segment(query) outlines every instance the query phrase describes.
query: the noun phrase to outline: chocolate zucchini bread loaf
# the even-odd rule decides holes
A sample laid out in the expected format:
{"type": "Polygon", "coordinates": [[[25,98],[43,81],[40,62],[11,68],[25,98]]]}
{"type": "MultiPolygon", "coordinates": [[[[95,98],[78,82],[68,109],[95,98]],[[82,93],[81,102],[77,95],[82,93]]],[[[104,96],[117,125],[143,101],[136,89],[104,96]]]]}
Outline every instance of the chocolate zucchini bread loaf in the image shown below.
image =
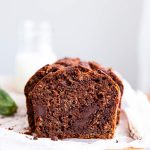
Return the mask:
{"type": "Polygon", "coordinates": [[[26,85],[25,89],[25,93],[27,101],[27,110],[29,125],[34,133],[35,132],[39,137],[57,137],[61,139],[66,138],[111,138],[113,137],[117,119],[118,108],[120,104],[121,94],[121,89],[119,85],[111,76],[107,71],[103,70],[101,66],[94,70],[94,63],[82,62],[78,59],[65,58],[56,62],[55,64],[51,65],[47,65],[41,69],[37,72],[31,78],[26,85]]]}

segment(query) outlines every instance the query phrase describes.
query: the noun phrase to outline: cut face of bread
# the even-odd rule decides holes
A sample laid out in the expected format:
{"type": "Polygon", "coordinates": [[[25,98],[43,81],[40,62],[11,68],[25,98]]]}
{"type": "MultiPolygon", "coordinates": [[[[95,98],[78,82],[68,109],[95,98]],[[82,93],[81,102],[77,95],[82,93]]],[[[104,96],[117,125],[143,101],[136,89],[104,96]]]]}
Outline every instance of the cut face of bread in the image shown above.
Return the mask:
{"type": "Polygon", "coordinates": [[[35,126],[34,123],[34,117],[33,113],[34,114],[33,110],[32,99],[30,99],[30,96],[31,92],[36,84],[46,75],[49,73],[53,74],[53,73],[62,68],[64,67],[58,64],[54,64],[52,65],[47,65],[45,66],[35,73],[35,75],[31,77],[31,78],[28,82],[25,87],[26,102],[27,108],[27,112],[29,125],[32,131],[33,131],[35,126]]]}
{"type": "MultiPolygon", "coordinates": [[[[38,130],[37,120],[35,120],[35,116],[37,115],[35,109],[36,111],[37,108],[41,113],[46,111],[45,110],[46,108],[47,110],[49,106],[44,105],[44,107],[39,107],[35,104],[33,105],[34,97],[36,94],[33,95],[34,90],[38,87],[35,86],[39,86],[39,84],[45,80],[45,78],[55,77],[56,74],[57,76],[59,72],[63,71],[63,73],[67,70],[65,69],[70,67],[70,71],[73,66],[78,68],[79,72],[88,72],[86,73],[91,72],[96,76],[98,75],[96,74],[105,74],[109,80],[111,80],[117,89],[117,90],[119,94],[117,95],[123,94],[123,85],[121,81],[118,77],[111,69],[107,69],[101,66],[95,62],[83,62],[78,58],[73,59],[71,58],[65,58],[59,60],[55,63],[51,65],[47,65],[42,68],[35,73],[30,79],[27,83],[25,87],[25,91],[27,106],[27,110],[29,125],[32,131],[33,132],[37,131],[39,137],[53,137],[53,135],[52,134],[48,135],[44,133],[47,131],[42,130],[38,130]],[[43,131],[42,135],[39,133],[43,131]],[[32,106],[36,106],[36,110],[34,107],[32,106]]],[[[98,137],[96,134],[94,136],[87,134],[89,135],[84,134],[84,136],[80,134],[74,135],[75,136],[70,135],[70,137],[87,138],[110,138],[113,136],[113,132],[109,137],[107,136],[103,136],[98,133],[98,137]]],[[[85,115],[89,114],[91,112],[96,111],[97,107],[95,103],[95,105],[91,104],[91,106],[90,106],[85,105],[81,106],[81,110],[83,106],[83,110],[78,112],[83,112],[85,109],[85,115]]],[[[117,109],[117,100],[116,103],[116,109],[117,113],[115,117],[117,117],[117,120],[114,119],[114,123],[115,125],[112,124],[111,126],[116,126],[116,122],[119,123],[120,113],[121,100],[121,96],[119,96],[119,106],[117,109]]],[[[68,81],[65,81],[70,88],[68,89],[72,88],[72,81],[70,84],[70,79],[68,80],[68,77],[66,76],[67,72],[63,76],[67,77],[67,78],[64,78],[68,81]]],[[[64,138],[69,137],[69,134],[61,136],[58,134],[57,138],[64,138]]],[[[72,118],[72,115],[69,115],[68,118],[72,118]]],[[[91,89],[96,92],[96,89],[91,89]]],[[[79,122],[78,126],[82,125],[79,122]]],[[[54,134],[54,137],[56,137],[56,134],[54,134]]],[[[72,96],[74,94],[74,90],[73,92],[72,96]]],[[[109,124],[110,126],[109,121],[107,127],[109,124]]],[[[73,98],[73,96],[69,98],[73,98]]],[[[90,99],[94,99],[94,97],[92,98],[90,99]]],[[[78,120],[81,120],[82,116],[81,118],[78,120]]],[[[45,126],[44,128],[47,130],[45,126]]],[[[75,129],[74,125],[73,128],[75,129]]],[[[74,76],[70,77],[73,78],[73,77],[74,76]]],[[[80,84],[80,83],[81,82],[77,83],[80,84]]],[[[66,88],[63,86],[62,86],[62,87],[66,88]]],[[[89,99],[86,100],[89,101],[89,99]]],[[[110,128],[113,129],[113,128],[114,127],[110,128]]],[[[75,121],[70,121],[73,122],[75,121]]]]}
{"type": "Polygon", "coordinates": [[[90,67],[93,71],[94,70],[98,72],[102,70],[111,77],[114,82],[116,82],[116,84],[118,84],[121,94],[119,105],[118,111],[117,114],[117,124],[119,124],[120,118],[121,105],[121,101],[124,89],[123,83],[122,82],[119,78],[114,72],[112,69],[108,68],[108,69],[101,66],[95,62],[88,62],[89,66],[89,69],[90,67]]]}
{"type": "Polygon", "coordinates": [[[59,139],[68,138],[102,138],[104,139],[113,137],[116,124],[117,112],[120,99],[120,91],[118,86],[112,79],[109,75],[102,71],[98,73],[83,66],[77,65],[78,66],[65,67],[52,73],[50,73],[45,76],[35,85],[30,94],[30,100],[32,100],[32,108],[34,116],[34,121],[35,131],[38,137],[50,137],[48,138],[58,137],[59,139]]]}
{"type": "Polygon", "coordinates": [[[58,70],[59,70],[65,67],[70,66],[77,65],[80,61],[80,59],[78,58],[70,59],[72,58],[66,58],[58,60],[55,64],[50,65],[46,65],[40,69],[30,78],[25,87],[24,92],[26,97],[26,101],[27,109],[28,119],[29,125],[32,131],[34,131],[35,126],[34,123],[34,117],[33,113],[34,113],[33,111],[32,100],[29,95],[31,94],[32,90],[37,83],[45,76],[50,73],[52,74],[58,70]]]}

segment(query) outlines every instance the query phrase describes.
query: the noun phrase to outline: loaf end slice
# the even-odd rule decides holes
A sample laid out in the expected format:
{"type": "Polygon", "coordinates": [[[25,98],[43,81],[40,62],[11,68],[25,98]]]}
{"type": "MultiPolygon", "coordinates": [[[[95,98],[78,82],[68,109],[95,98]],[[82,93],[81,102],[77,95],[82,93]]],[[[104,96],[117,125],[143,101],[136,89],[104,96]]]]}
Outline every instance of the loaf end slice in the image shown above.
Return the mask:
{"type": "Polygon", "coordinates": [[[51,138],[56,137],[60,139],[69,138],[97,138],[108,139],[113,137],[116,125],[117,113],[120,97],[120,91],[118,86],[105,72],[101,71],[97,73],[85,67],[79,65],[75,66],[69,67],[59,70],[55,73],[46,75],[45,77],[38,82],[32,91],[31,97],[32,101],[35,127],[35,131],[38,137],[47,137],[51,138]]]}

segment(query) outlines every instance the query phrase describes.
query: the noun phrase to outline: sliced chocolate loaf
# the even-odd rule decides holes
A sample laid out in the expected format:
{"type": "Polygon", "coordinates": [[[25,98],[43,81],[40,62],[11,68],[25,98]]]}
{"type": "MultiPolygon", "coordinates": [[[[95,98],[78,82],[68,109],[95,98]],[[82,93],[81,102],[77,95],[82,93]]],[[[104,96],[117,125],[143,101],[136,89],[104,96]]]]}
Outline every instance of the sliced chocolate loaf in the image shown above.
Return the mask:
{"type": "MultiPolygon", "coordinates": [[[[81,68],[84,70],[92,71],[95,74],[101,74],[101,72],[102,72],[110,78],[116,86],[117,87],[118,95],[123,92],[122,83],[118,77],[110,70],[107,70],[99,65],[99,64],[92,62],[81,62],[80,59],[76,58],[75,59],[67,58],[63,58],[65,59],[58,60],[55,64],[51,65],[47,65],[42,68],[33,75],[28,82],[25,87],[25,93],[27,101],[27,110],[29,125],[34,133],[35,130],[37,134],[37,129],[38,131],[36,123],[37,122],[35,118],[36,112],[33,106],[33,100],[35,95],[35,93],[33,97],[33,93],[34,91],[40,83],[41,82],[48,76],[55,76],[56,73],[63,70],[64,71],[66,71],[67,68],[71,68],[74,66],[81,68]],[[118,86],[119,84],[119,88],[118,86]]],[[[116,117],[118,117],[117,121],[119,120],[120,113],[119,112],[120,110],[117,105],[116,108],[117,108],[116,110],[118,114],[118,116],[116,114],[116,117]]],[[[121,97],[119,95],[119,104],[118,105],[122,104],[121,103],[121,97]]],[[[42,106],[41,110],[39,107],[39,111],[41,112],[43,111],[44,113],[44,109],[42,106]]],[[[41,136],[38,134],[39,138],[46,135],[41,134],[41,136]]],[[[65,138],[67,136],[62,136],[62,138],[65,138]]],[[[49,136],[46,137],[53,137],[51,135],[49,136]]],[[[79,135],[79,138],[83,138],[85,137],[80,137],[79,135]]],[[[103,138],[102,136],[98,138],[103,138]]],[[[84,138],[88,138],[87,136],[84,138]]],[[[70,87],[71,89],[71,84],[70,87]]],[[[91,138],[93,137],[88,137],[91,138]]],[[[96,136],[95,137],[96,139],[96,136]]]]}
{"type": "Polygon", "coordinates": [[[118,86],[105,72],[101,71],[98,74],[94,71],[80,65],[75,66],[67,67],[66,68],[59,70],[52,74],[48,74],[42,79],[38,82],[32,91],[31,97],[32,101],[34,114],[35,132],[39,137],[47,137],[51,138],[56,137],[60,139],[67,138],[100,138],[105,139],[113,137],[116,124],[117,113],[120,97],[120,91],[118,86]]]}

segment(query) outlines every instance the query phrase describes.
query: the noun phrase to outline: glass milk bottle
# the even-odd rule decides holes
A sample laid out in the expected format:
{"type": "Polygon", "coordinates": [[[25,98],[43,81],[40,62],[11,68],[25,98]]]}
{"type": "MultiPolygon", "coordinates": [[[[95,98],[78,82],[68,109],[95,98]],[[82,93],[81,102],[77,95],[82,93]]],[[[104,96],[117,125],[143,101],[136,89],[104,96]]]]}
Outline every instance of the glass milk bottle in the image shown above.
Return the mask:
{"type": "Polygon", "coordinates": [[[33,22],[31,21],[26,21],[24,24],[24,29],[22,33],[20,33],[20,38],[24,40],[20,41],[20,46],[16,55],[16,65],[15,78],[15,82],[16,90],[19,92],[23,93],[24,91],[24,87],[26,83],[29,79],[36,71],[42,67],[47,64],[51,64],[56,61],[56,56],[52,50],[51,41],[51,32],[49,24],[46,22],[41,22],[39,26],[35,26],[37,25],[33,22]]]}

